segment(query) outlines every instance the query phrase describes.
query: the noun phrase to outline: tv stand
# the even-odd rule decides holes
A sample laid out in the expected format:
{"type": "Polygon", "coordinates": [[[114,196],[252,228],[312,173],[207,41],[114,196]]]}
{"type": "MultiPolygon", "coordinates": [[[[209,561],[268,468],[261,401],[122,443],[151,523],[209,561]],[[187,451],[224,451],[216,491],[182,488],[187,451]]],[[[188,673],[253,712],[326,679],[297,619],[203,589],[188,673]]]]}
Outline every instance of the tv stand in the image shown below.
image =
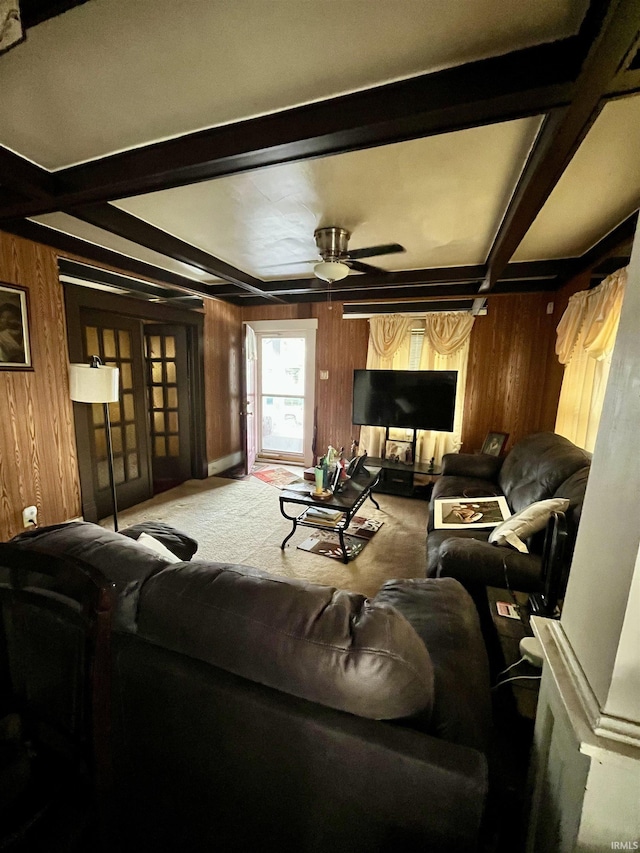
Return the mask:
{"type": "Polygon", "coordinates": [[[381,468],[380,479],[373,491],[386,494],[394,494],[399,496],[420,498],[426,500],[430,499],[435,478],[440,475],[440,468],[432,468],[428,463],[415,462],[411,464],[406,464],[379,458],[367,457],[365,464],[381,468]],[[429,481],[425,484],[416,484],[415,479],[416,474],[429,476],[429,481]]]}

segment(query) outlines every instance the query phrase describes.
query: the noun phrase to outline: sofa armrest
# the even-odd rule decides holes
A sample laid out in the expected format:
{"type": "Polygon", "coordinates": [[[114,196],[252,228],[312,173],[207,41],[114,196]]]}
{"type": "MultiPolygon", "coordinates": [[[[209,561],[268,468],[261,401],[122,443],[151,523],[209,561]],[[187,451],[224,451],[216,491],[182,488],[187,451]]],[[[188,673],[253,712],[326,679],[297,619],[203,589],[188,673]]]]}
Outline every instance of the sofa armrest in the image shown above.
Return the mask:
{"type": "Polygon", "coordinates": [[[507,546],[494,545],[482,540],[451,537],[443,541],[440,548],[436,573],[438,577],[453,577],[468,588],[480,585],[515,589],[526,592],[535,592],[542,590],[542,565],[541,556],[534,554],[523,554],[507,546]]]}
{"type": "Polygon", "coordinates": [[[502,458],[486,454],[450,453],[444,455],[442,459],[442,476],[458,476],[475,477],[486,480],[496,481],[503,462],[502,458]]]}

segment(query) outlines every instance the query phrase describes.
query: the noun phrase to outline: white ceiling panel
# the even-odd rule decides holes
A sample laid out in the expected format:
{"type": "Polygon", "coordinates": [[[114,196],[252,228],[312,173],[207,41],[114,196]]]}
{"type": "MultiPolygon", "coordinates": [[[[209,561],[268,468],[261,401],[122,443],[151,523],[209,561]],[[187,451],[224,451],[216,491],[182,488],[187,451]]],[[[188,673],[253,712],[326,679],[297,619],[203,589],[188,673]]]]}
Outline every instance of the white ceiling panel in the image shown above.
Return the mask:
{"type": "Polygon", "coordinates": [[[0,143],[41,165],[53,169],[161,139],[270,112],[571,35],[576,32],[588,4],[587,0],[412,0],[182,0],[93,0],[29,30],[27,41],[0,57],[0,143]]]}
{"type": "Polygon", "coordinates": [[[292,278],[312,274],[312,264],[302,262],[318,257],[312,232],[319,226],[336,225],[352,231],[351,249],[392,242],[403,244],[407,253],[367,259],[373,264],[389,270],[483,263],[540,123],[539,118],[530,118],[304,162],[279,166],[118,201],[119,207],[259,278],[292,278]]]}
{"type": "Polygon", "coordinates": [[[608,103],[596,121],[514,255],[514,261],[548,259],[581,255],[640,206],[640,95],[608,103]]]}
{"type": "Polygon", "coordinates": [[[172,259],[102,229],[63,213],[55,213],[32,218],[33,220],[56,230],[79,238],[88,242],[114,251],[186,277],[200,281],[212,282],[219,281],[209,274],[192,266],[172,259]]]}

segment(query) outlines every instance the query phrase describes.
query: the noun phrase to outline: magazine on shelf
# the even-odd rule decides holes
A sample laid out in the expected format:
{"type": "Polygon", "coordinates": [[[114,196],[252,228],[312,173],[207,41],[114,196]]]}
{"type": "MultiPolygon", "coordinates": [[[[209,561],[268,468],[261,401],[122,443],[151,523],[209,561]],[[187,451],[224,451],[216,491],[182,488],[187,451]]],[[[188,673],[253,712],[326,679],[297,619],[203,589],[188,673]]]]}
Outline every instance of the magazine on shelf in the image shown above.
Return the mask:
{"type": "Polygon", "coordinates": [[[437,498],[434,503],[434,528],[439,529],[485,528],[498,526],[511,516],[505,496],[492,496],[471,498],[459,497],[437,498]]]}

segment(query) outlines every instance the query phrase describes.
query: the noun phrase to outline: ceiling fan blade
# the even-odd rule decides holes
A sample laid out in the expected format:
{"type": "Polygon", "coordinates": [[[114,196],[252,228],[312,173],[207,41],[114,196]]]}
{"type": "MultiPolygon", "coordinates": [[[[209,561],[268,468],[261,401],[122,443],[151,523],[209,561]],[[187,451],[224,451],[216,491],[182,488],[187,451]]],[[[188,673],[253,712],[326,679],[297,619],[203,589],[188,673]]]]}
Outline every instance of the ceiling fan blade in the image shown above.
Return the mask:
{"type": "Polygon", "coordinates": [[[316,264],[320,262],[321,258],[316,258],[314,259],[307,259],[296,261],[283,263],[271,264],[263,268],[267,269],[272,268],[277,268],[291,266],[298,266],[306,264],[316,264]]]}
{"type": "Polygon", "coordinates": [[[355,260],[349,259],[344,262],[350,267],[350,268],[359,272],[366,273],[371,273],[376,274],[383,273],[387,273],[388,271],[378,267],[355,260]]]}
{"type": "Polygon", "coordinates": [[[348,258],[357,259],[368,257],[405,252],[405,248],[399,244],[395,243],[386,244],[358,249],[348,251],[348,258]]]}

